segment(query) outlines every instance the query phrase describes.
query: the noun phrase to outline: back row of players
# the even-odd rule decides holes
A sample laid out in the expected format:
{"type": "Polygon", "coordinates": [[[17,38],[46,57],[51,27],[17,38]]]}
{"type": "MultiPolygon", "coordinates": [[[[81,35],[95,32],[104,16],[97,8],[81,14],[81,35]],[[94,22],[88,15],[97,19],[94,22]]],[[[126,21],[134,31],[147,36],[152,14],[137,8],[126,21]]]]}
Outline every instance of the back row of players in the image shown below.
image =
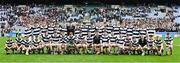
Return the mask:
{"type": "MultiPolygon", "coordinates": [[[[20,53],[24,52],[27,55],[29,55],[29,53],[36,53],[36,52],[40,53],[44,53],[44,49],[49,51],[48,52],[48,53],[55,54],[74,53],[93,53],[97,54],[104,53],[113,54],[111,53],[118,54],[141,54],[143,55],[152,53],[156,54],[163,55],[163,42],[159,36],[156,37],[156,39],[154,39],[155,35],[155,29],[152,28],[142,29],[127,27],[129,28],[124,28],[109,26],[108,26],[103,29],[101,29],[86,27],[80,28],[75,30],[75,32],[71,32],[66,34],[66,29],[52,27],[42,28],[38,27],[32,28],[28,28],[26,29],[24,34],[25,36],[25,38],[21,38],[19,35],[16,39],[16,42],[13,42],[12,39],[9,39],[6,44],[5,50],[8,52],[9,50],[16,51],[16,53],[20,53]]],[[[172,38],[171,38],[169,33],[168,33],[166,38],[165,41],[167,47],[166,52],[167,54],[169,50],[171,55],[172,55],[172,38]]]]}

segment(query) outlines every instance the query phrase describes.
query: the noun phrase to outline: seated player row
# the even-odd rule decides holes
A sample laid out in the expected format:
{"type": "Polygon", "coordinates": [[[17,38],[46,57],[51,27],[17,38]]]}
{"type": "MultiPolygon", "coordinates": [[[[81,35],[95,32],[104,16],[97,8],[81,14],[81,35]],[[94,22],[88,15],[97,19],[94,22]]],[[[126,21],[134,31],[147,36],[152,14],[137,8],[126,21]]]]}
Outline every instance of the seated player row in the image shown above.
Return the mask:
{"type": "Polygon", "coordinates": [[[27,55],[32,54],[39,53],[60,54],[85,54],[89,53],[94,54],[127,54],[131,55],[132,54],[141,54],[143,55],[148,54],[152,54],[163,55],[164,48],[163,46],[163,42],[167,43],[166,44],[166,53],[167,55],[170,51],[170,55],[172,55],[172,42],[173,44],[172,38],[171,38],[169,33],[167,33],[167,36],[165,40],[163,41],[158,35],[154,40],[154,35],[147,35],[149,34],[144,35],[140,35],[140,38],[135,38],[126,34],[127,35],[125,38],[123,37],[121,32],[120,31],[118,36],[114,36],[114,32],[111,32],[110,37],[107,32],[108,31],[104,31],[102,36],[99,33],[99,31],[96,31],[94,36],[92,36],[90,30],[87,37],[83,37],[82,34],[82,32],[80,32],[78,36],[74,36],[74,35],[71,31],[70,34],[68,36],[63,33],[65,32],[61,32],[59,35],[56,31],[51,37],[46,31],[45,35],[39,36],[41,35],[35,35],[35,37],[31,38],[30,37],[30,36],[21,37],[19,34],[17,38],[16,36],[16,41],[14,42],[10,37],[7,41],[5,47],[5,49],[8,55],[12,50],[12,53],[23,53],[27,55]]]}

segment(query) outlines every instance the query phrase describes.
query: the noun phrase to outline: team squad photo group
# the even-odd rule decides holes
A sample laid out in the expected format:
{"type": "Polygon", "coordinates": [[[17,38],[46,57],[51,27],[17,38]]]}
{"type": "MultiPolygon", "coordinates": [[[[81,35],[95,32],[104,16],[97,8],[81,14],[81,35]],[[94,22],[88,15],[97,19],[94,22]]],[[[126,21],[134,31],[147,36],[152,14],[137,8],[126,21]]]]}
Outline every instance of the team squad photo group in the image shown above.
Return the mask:
{"type": "Polygon", "coordinates": [[[160,55],[158,56],[167,55],[172,55],[173,45],[172,47],[173,39],[171,36],[171,33],[167,32],[164,40],[162,37],[157,35],[155,29],[151,27],[144,28],[132,27],[130,26],[126,27],[112,26],[108,25],[102,28],[100,28],[92,26],[87,26],[75,27],[70,21],[68,25],[67,28],[63,28],[60,26],[53,26],[53,24],[48,26],[42,27],[39,26],[41,25],[35,24],[34,26],[30,26],[25,29],[24,33],[17,33],[14,41],[13,38],[9,36],[4,47],[7,55],[10,54],[23,54],[27,55],[36,54],[43,54],[62,55],[71,54],[75,55],[80,54],[93,54],[98,55],[102,54],[107,55],[143,55],[141,56],[148,55],[160,55]]]}

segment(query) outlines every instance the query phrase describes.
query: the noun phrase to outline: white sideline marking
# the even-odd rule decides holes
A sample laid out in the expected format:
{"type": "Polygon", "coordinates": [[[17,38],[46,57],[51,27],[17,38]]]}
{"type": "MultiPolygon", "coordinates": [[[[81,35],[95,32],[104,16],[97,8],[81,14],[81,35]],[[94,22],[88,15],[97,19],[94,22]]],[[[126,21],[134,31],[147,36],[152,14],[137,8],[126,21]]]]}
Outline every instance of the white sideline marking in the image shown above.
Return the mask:
{"type": "Polygon", "coordinates": [[[180,62],[0,62],[1,63],[180,63],[180,62]]]}

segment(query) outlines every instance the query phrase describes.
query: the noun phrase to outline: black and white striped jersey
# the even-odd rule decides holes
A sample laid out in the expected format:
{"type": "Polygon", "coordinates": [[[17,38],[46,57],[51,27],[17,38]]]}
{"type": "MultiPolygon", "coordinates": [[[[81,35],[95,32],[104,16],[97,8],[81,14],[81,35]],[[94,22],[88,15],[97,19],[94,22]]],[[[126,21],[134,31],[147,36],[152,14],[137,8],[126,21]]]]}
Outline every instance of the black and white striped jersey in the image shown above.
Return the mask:
{"type": "Polygon", "coordinates": [[[87,39],[87,43],[90,43],[88,44],[93,43],[93,36],[87,36],[86,41],[87,39]]]}
{"type": "Polygon", "coordinates": [[[153,46],[155,41],[153,39],[149,39],[147,43],[148,46],[152,47],[153,46]]]}
{"type": "Polygon", "coordinates": [[[53,34],[52,37],[52,39],[53,43],[57,43],[60,42],[60,37],[61,39],[60,35],[53,34]]]}
{"type": "Polygon", "coordinates": [[[107,26],[106,28],[108,33],[111,33],[112,29],[113,31],[113,26],[107,26]]]}
{"type": "Polygon", "coordinates": [[[117,43],[119,44],[123,44],[125,41],[125,39],[123,38],[118,38],[117,43]]]}
{"type": "Polygon", "coordinates": [[[108,35],[106,36],[102,35],[101,39],[102,43],[109,43],[109,36],[108,35]]]}
{"type": "Polygon", "coordinates": [[[82,41],[86,38],[84,37],[79,35],[76,40],[76,44],[77,42],[78,44],[84,42],[82,41]]]}
{"type": "Polygon", "coordinates": [[[48,27],[46,25],[45,27],[41,27],[41,33],[45,34],[48,30],[48,27]]]}
{"type": "Polygon", "coordinates": [[[133,34],[133,28],[127,28],[127,34],[128,36],[132,36],[133,34]]]}
{"type": "Polygon", "coordinates": [[[116,43],[117,41],[117,36],[110,36],[109,38],[111,43],[116,43]]]}
{"type": "Polygon", "coordinates": [[[140,37],[139,29],[138,28],[134,28],[133,31],[133,38],[137,39],[141,38],[140,37]]]}
{"type": "Polygon", "coordinates": [[[130,38],[126,38],[125,41],[125,46],[130,46],[132,43],[132,39],[130,38]]]}
{"type": "Polygon", "coordinates": [[[157,47],[162,47],[163,42],[160,40],[156,40],[156,42],[155,43],[157,47]]]}
{"type": "Polygon", "coordinates": [[[86,27],[82,28],[81,29],[83,37],[86,37],[88,34],[88,28],[86,27]]]}
{"type": "Polygon", "coordinates": [[[60,28],[56,28],[56,32],[59,33],[62,31],[62,28],[58,27],[60,28]]]}
{"type": "Polygon", "coordinates": [[[7,47],[12,47],[14,42],[11,40],[7,40],[6,43],[7,47]]]}
{"type": "Polygon", "coordinates": [[[120,32],[121,32],[123,38],[126,38],[127,28],[120,28],[120,32]]]}
{"type": "Polygon", "coordinates": [[[50,39],[50,36],[48,35],[42,35],[42,39],[45,44],[48,43],[49,43],[50,39]]]}
{"type": "Polygon", "coordinates": [[[119,35],[120,27],[116,27],[112,28],[114,29],[114,35],[117,36],[119,35]]]}
{"type": "Polygon", "coordinates": [[[147,30],[145,28],[143,29],[138,30],[140,31],[140,35],[142,35],[146,36],[147,32],[147,30]]]}
{"type": "Polygon", "coordinates": [[[74,33],[76,35],[74,36],[79,36],[80,32],[80,29],[76,29],[74,33]]]}
{"type": "Polygon", "coordinates": [[[96,28],[99,32],[100,35],[104,34],[103,33],[103,28],[96,28]]]}
{"type": "Polygon", "coordinates": [[[172,45],[172,42],[173,38],[171,37],[166,37],[164,41],[165,41],[167,45],[172,45]]]}
{"type": "Polygon", "coordinates": [[[147,28],[147,34],[150,35],[155,35],[155,31],[156,33],[155,28],[147,28]]]}
{"type": "Polygon", "coordinates": [[[33,31],[33,35],[39,35],[41,31],[41,28],[39,27],[34,27],[33,31]]]}
{"type": "Polygon", "coordinates": [[[48,27],[48,33],[49,35],[53,35],[55,30],[54,27],[48,27]]]}
{"type": "Polygon", "coordinates": [[[68,39],[67,35],[60,35],[60,42],[63,43],[67,43],[68,39]]]}
{"type": "Polygon", "coordinates": [[[90,31],[92,36],[96,35],[95,34],[95,28],[90,28],[89,31],[90,31]]]}
{"type": "Polygon", "coordinates": [[[64,34],[67,35],[66,31],[67,33],[67,29],[66,28],[62,28],[61,31],[66,33],[64,34]]]}
{"type": "Polygon", "coordinates": [[[31,28],[26,28],[24,32],[24,35],[27,36],[31,36],[32,35],[32,31],[31,28]]]}

